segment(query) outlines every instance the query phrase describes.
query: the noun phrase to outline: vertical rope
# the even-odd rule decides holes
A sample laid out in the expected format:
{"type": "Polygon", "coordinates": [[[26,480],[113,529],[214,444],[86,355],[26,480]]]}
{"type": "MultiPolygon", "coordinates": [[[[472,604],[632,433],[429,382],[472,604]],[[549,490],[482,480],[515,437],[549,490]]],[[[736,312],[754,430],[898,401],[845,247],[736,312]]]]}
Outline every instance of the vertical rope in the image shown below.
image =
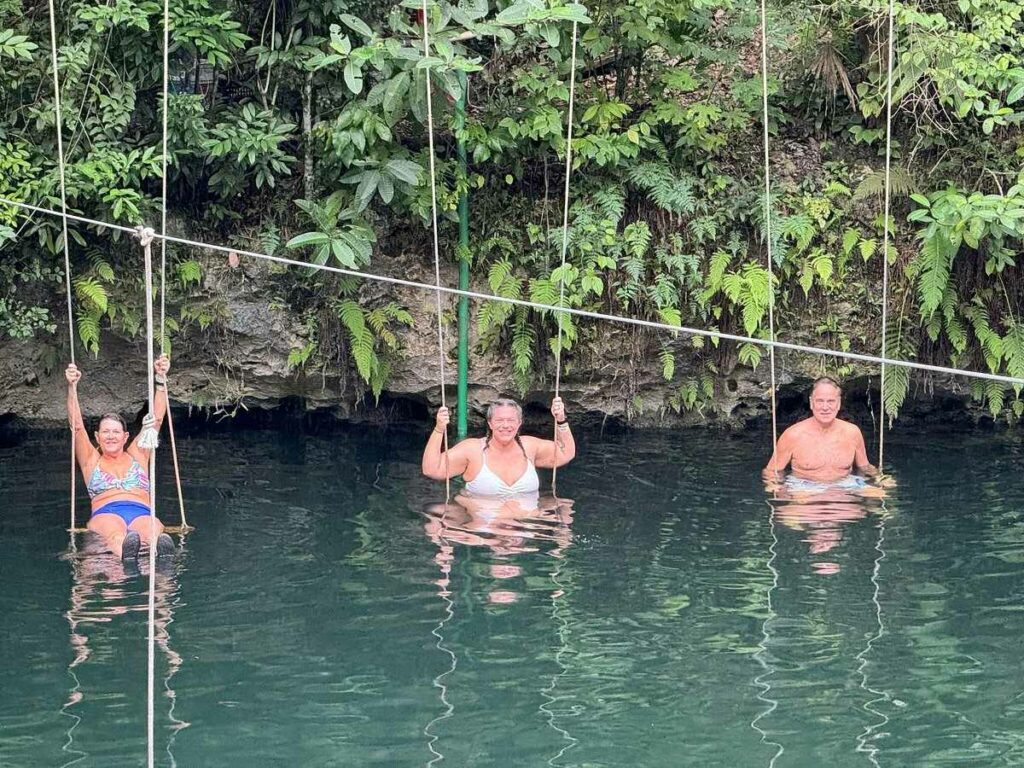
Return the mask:
{"type": "MultiPolygon", "coordinates": [[[[572,140],[573,130],[578,24],[574,20],[572,28],[569,93],[566,135],[566,155],[563,212],[561,259],[559,274],[559,301],[557,313],[556,375],[554,393],[555,398],[559,397],[560,389],[563,314],[560,310],[564,303],[565,273],[569,234],[570,186],[572,167],[572,140]]],[[[556,496],[558,448],[558,425],[555,423],[553,443],[555,447],[554,464],[552,468],[552,494],[556,496]]]]}
{"type": "MultiPolygon", "coordinates": [[[[161,188],[161,235],[166,235],[167,227],[168,137],[169,85],[169,0],[164,0],[163,13],[163,68],[162,79],[163,93],[162,116],[162,165],[161,188]]],[[[166,412],[181,524],[182,529],[189,529],[187,522],[183,497],[181,477],[170,405],[169,382],[166,394],[168,405],[166,412]]],[[[168,354],[166,327],[166,238],[161,236],[160,294],[160,344],[161,354],[168,354]]]]}
{"type": "MultiPolygon", "coordinates": [[[[156,447],[150,449],[149,465],[150,481],[150,505],[149,515],[151,524],[149,550],[148,640],[147,693],[147,768],[154,768],[154,700],[155,678],[155,587],[157,542],[154,534],[156,527],[156,488],[155,467],[156,447]]],[[[139,227],[139,238],[144,250],[144,270],[147,329],[148,407],[150,416],[154,414],[155,373],[153,363],[154,355],[153,278],[151,243],[153,236],[152,230],[139,227]]]]}
{"type": "Polygon", "coordinates": [[[169,53],[169,0],[164,0],[163,11],[163,32],[162,87],[163,91],[162,110],[162,142],[161,207],[161,236],[160,243],[161,251],[160,274],[160,321],[159,325],[161,354],[167,354],[165,322],[165,305],[166,241],[165,237],[167,230],[167,195],[168,149],[169,53]]]}
{"type": "MultiPolygon", "coordinates": [[[[764,222],[769,282],[769,297],[768,308],[770,340],[775,341],[774,307],[775,289],[772,247],[771,206],[769,139],[767,44],[767,17],[765,0],[761,0],[760,6],[761,20],[761,60],[764,156],[764,222]]],[[[773,453],[778,441],[776,394],[776,379],[775,348],[773,344],[769,349],[769,355],[771,386],[771,408],[773,447],[773,453]]]]}
{"type": "Polygon", "coordinates": [[[165,395],[168,399],[166,414],[172,455],[172,459],[176,485],[182,533],[192,529],[187,523],[180,472],[177,454],[173,421],[169,397],[169,388],[165,390],[165,395]]]}
{"type": "MultiPolygon", "coordinates": [[[[76,364],[75,353],[73,309],[72,304],[71,267],[70,263],[65,171],[62,124],[63,120],[61,103],[56,34],[55,10],[53,0],[49,0],[48,4],[53,84],[58,166],[62,221],[62,237],[65,271],[65,282],[67,306],[70,359],[72,364],[76,364]]],[[[70,524],[72,547],[74,546],[74,531],[76,527],[76,453],[75,449],[76,435],[74,426],[72,426],[70,450],[70,524]]]]}
{"type": "MultiPolygon", "coordinates": [[[[428,67],[424,72],[426,91],[427,120],[429,151],[429,164],[431,196],[432,233],[435,275],[435,289],[439,361],[441,406],[446,408],[445,381],[445,352],[441,296],[440,262],[437,208],[436,178],[431,79],[430,71],[428,67]]],[[[446,509],[451,497],[451,484],[449,469],[449,442],[448,427],[446,424],[443,439],[445,469],[446,509]]],[[[422,1],[423,24],[423,48],[425,58],[430,56],[429,31],[429,15],[428,0],[422,1]]]]}
{"type": "MultiPolygon", "coordinates": [[[[880,356],[884,359],[887,353],[887,313],[889,276],[888,257],[890,231],[891,168],[892,98],[893,64],[894,50],[894,1],[889,0],[888,9],[887,75],[886,90],[886,131],[883,240],[882,257],[883,261],[882,332],[880,356]]],[[[879,456],[878,469],[881,474],[883,470],[884,455],[886,363],[881,363],[880,382],[879,456]]]]}

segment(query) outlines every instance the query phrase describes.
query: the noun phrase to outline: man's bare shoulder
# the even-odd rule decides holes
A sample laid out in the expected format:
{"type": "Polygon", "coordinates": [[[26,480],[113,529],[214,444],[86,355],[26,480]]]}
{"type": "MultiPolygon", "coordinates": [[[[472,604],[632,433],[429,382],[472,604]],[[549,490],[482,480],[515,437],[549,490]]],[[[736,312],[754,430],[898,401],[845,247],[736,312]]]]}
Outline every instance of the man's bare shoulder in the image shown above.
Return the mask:
{"type": "Polygon", "coordinates": [[[794,439],[803,436],[807,431],[809,425],[813,420],[813,416],[802,420],[785,429],[780,439],[794,439]]]}
{"type": "Polygon", "coordinates": [[[852,422],[840,419],[836,419],[836,423],[840,425],[847,434],[858,437],[862,437],[861,428],[852,422]]]}

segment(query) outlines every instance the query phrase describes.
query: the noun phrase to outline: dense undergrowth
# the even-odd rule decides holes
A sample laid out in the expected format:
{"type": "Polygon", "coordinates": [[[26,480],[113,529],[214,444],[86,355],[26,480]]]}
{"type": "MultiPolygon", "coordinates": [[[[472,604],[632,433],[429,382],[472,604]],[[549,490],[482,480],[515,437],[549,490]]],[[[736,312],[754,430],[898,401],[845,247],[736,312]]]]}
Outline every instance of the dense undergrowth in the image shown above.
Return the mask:
{"type": "MultiPolygon", "coordinates": [[[[425,77],[433,82],[443,254],[470,262],[475,281],[500,295],[557,305],[562,280],[567,305],[766,338],[773,289],[779,333],[830,348],[878,353],[882,259],[891,262],[889,355],[1024,376],[1024,323],[1018,262],[1024,240],[1024,25],[1020,3],[1001,0],[896,3],[893,92],[891,244],[883,254],[887,5],[878,1],[768,4],[769,108],[772,168],[771,227],[766,226],[763,195],[759,5],[743,1],[618,0],[578,6],[540,0],[472,0],[431,6],[432,51],[423,54],[419,3],[177,0],[171,4],[170,217],[188,223],[190,236],[372,272],[391,273],[397,251],[430,255],[425,77]],[[580,22],[567,267],[559,269],[571,25],[580,22]],[[471,246],[458,249],[454,208],[462,191],[471,195],[471,246]],[[454,101],[468,93],[467,122],[456,123],[454,101]],[[468,171],[458,169],[456,139],[468,148],[468,171]],[[770,228],[776,283],[770,281],[766,259],[770,228]]],[[[61,4],[58,28],[69,207],[93,217],[129,225],[159,222],[162,6],[152,0],[61,4]]],[[[46,4],[0,3],[0,197],[60,206],[46,4]]],[[[289,364],[310,371],[349,366],[375,396],[384,388],[413,316],[390,295],[367,292],[359,280],[292,271],[278,273],[275,299],[305,318],[306,344],[293,350],[289,364]]],[[[62,274],[60,221],[0,211],[0,335],[58,346],[62,274]]],[[[115,231],[72,225],[71,248],[77,339],[95,354],[107,333],[139,335],[143,316],[137,249],[115,231]]],[[[521,390],[539,386],[540,362],[560,342],[571,364],[599,342],[602,329],[564,319],[560,341],[554,315],[490,302],[475,313],[480,345],[509,354],[521,390]]],[[[656,366],[674,391],[665,408],[703,408],[724,369],[762,364],[763,348],[643,333],[634,364],[656,366]]],[[[205,256],[172,247],[168,288],[170,343],[217,326],[224,308],[204,287],[205,256]]],[[[1013,388],[992,382],[974,390],[996,416],[1019,417],[1024,405],[1013,388]]],[[[892,369],[882,398],[891,417],[898,413],[910,385],[906,369],[892,369]]]]}

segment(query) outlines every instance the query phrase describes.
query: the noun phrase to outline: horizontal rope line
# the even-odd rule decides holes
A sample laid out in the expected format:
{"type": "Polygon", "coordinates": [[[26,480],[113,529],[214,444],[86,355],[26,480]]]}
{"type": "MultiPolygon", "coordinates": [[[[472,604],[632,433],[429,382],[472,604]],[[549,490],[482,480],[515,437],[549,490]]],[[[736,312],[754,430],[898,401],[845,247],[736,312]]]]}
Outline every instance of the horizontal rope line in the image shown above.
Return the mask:
{"type": "MultiPolygon", "coordinates": [[[[1015,377],[896,359],[785,342],[776,340],[772,341],[724,332],[666,324],[659,322],[546,304],[442,286],[439,290],[448,294],[486,301],[495,301],[543,311],[562,312],[579,317],[672,332],[753,344],[765,347],[852,360],[878,365],[884,364],[911,369],[1024,386],[1024,379],[1015,377]]],[[[312,269],[427,291],[435,291],[439,288],[432,284],[332,266],[311,264],[307,262],[172,236],[154,232],[155,238],[182,245],[250,257],[297,267],[312,269]]],[[[135,236],[137,229],[68,213],[67,219],[126,232],[135,236]]],[[[0,197],[0,203],[59,217],[63,214],[54,210],[13,201],[0,197]]]]}

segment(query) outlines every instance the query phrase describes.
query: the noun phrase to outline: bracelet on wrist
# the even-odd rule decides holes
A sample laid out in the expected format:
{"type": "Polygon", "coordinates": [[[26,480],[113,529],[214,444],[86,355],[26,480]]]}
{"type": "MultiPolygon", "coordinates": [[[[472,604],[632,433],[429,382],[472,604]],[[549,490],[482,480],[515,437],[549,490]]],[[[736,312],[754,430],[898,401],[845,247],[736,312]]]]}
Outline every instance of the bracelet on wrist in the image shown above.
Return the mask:
{"type": "Polygon", "coordinates": [[[570,427],[569,422],[565,421],[563,422],[558,422],[557,427],[558,431],[562,432],[566,432],[570,431],[570,427]]]}

